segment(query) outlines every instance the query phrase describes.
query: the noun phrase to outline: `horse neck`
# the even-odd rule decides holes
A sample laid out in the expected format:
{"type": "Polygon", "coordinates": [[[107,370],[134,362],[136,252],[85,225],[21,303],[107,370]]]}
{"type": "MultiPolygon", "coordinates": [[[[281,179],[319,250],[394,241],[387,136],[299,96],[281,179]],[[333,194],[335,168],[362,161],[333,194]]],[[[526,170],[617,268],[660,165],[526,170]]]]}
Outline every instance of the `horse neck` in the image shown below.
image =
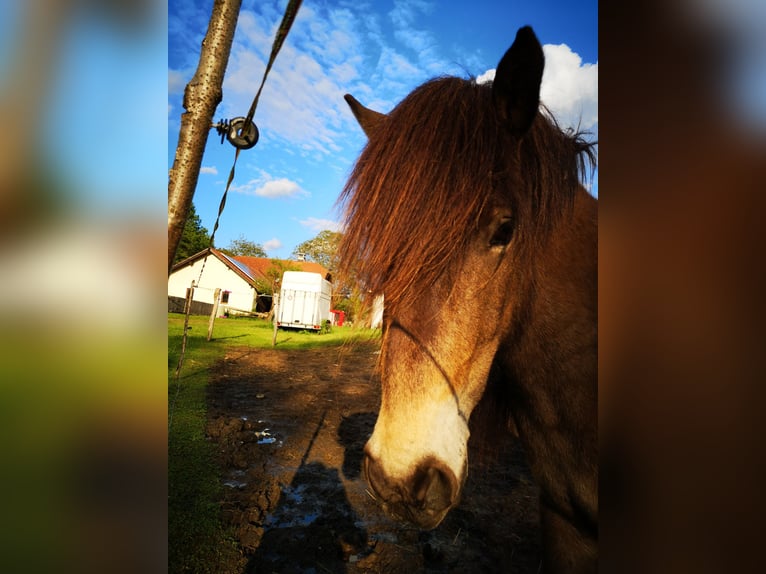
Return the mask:
{"type": "Polygon", "coordinates": [[[536,260],[535,286],[523,324],[498,354],[505,376],[507,405],[536,480],[545,494],[546,501],[565,515],[581,515],[590,528],[596,524],[598,511],[597,310],[597,202],[583,190],[576,197],[573,216],[564,228],[555,230],[545,251],[536,260]]]}
{"type": "Polygon", "coordinates": [[[511,365],[518,384],[532,392],[582,392],[581,385],[591,386],[595,398],[597,375],[597,201],[581,187],[576,196],[571,218],[552,234],[541,256],[536,258],[533,296],[526,303],[525,324],[504,349],[506,363],[511,365]],[[574,387],[566,382],[579,383],[574,387]]]}

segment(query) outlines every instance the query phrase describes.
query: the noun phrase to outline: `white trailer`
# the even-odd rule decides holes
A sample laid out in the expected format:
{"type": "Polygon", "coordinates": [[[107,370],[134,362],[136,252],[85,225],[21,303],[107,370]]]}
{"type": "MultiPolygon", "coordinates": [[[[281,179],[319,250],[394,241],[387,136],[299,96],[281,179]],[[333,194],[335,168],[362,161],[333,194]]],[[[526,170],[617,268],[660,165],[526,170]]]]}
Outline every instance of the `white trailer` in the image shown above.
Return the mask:
{"type": "Polygon", "coordinates": [[[330,319],[331,297],[331,283],[323,278],[321,274],[308,272],[285,271],[282,278],[276,317],[277,327],[315,330],[320,331],[325,321],[330,319]]]}

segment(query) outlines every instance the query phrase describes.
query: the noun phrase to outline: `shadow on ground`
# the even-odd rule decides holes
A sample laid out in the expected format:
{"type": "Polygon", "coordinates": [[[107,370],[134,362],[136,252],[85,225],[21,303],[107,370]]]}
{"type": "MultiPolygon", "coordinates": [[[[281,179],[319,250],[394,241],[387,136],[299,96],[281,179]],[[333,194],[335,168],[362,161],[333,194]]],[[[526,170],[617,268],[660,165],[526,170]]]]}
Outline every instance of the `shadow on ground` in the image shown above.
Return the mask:
{"type": "Polygon", "coordinates": [[[537,494],[519,446],[511,435],[496,434],[489,457],[483,445],[469,444],[470,469],[461,502],[436,529],[427,533],[385,517],[368,492],[361,470],[363,448],[374,427],[380,401],[379,382],[374,370],[377,357],[375,345],[358,345],[337,349],[230,351],[230,356],[218,366],[208,392],[208,437],[216,443],[223,487],[221,515],[240,548],[240,562],[219,568],[219,572],[243,573],[368,573],[405,574],[419,573],[538,572],[540,553],[537,494]]]}

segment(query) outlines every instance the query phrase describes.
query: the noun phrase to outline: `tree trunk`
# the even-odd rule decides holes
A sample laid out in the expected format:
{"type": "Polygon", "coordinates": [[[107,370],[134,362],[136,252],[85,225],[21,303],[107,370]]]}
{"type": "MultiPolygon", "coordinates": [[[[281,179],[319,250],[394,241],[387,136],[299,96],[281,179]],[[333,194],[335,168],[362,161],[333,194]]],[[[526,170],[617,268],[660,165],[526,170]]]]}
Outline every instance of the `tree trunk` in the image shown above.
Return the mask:
{"type": "Polygon", "coordinates": [[[182,114],[177,148],[173,165],[169,175],[168,200],[168,275],[178,246],[192,201],[197,183],[204,150],[217,106],[222,101],[222,84],[233,40],[242,0],[215,0],[207,32],[202,44],[198,67],[192,79],[185,88],[183,105],[186,112],[182,114]]]}

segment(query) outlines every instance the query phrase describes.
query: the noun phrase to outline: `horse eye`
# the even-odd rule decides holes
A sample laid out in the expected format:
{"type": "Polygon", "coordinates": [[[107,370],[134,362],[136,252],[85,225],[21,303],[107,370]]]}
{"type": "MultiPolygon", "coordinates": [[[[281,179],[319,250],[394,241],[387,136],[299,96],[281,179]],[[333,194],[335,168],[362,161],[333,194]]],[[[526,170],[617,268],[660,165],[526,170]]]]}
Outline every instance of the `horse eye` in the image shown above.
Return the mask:
{"type": "Polygon", "coordinates": [[[501,221],[498,227],[491,238],[489,243],[490,247],[507,246],[510,242],[513,234],[514,228],[513,222],[511,218],[505,216],[501,221]]]}

